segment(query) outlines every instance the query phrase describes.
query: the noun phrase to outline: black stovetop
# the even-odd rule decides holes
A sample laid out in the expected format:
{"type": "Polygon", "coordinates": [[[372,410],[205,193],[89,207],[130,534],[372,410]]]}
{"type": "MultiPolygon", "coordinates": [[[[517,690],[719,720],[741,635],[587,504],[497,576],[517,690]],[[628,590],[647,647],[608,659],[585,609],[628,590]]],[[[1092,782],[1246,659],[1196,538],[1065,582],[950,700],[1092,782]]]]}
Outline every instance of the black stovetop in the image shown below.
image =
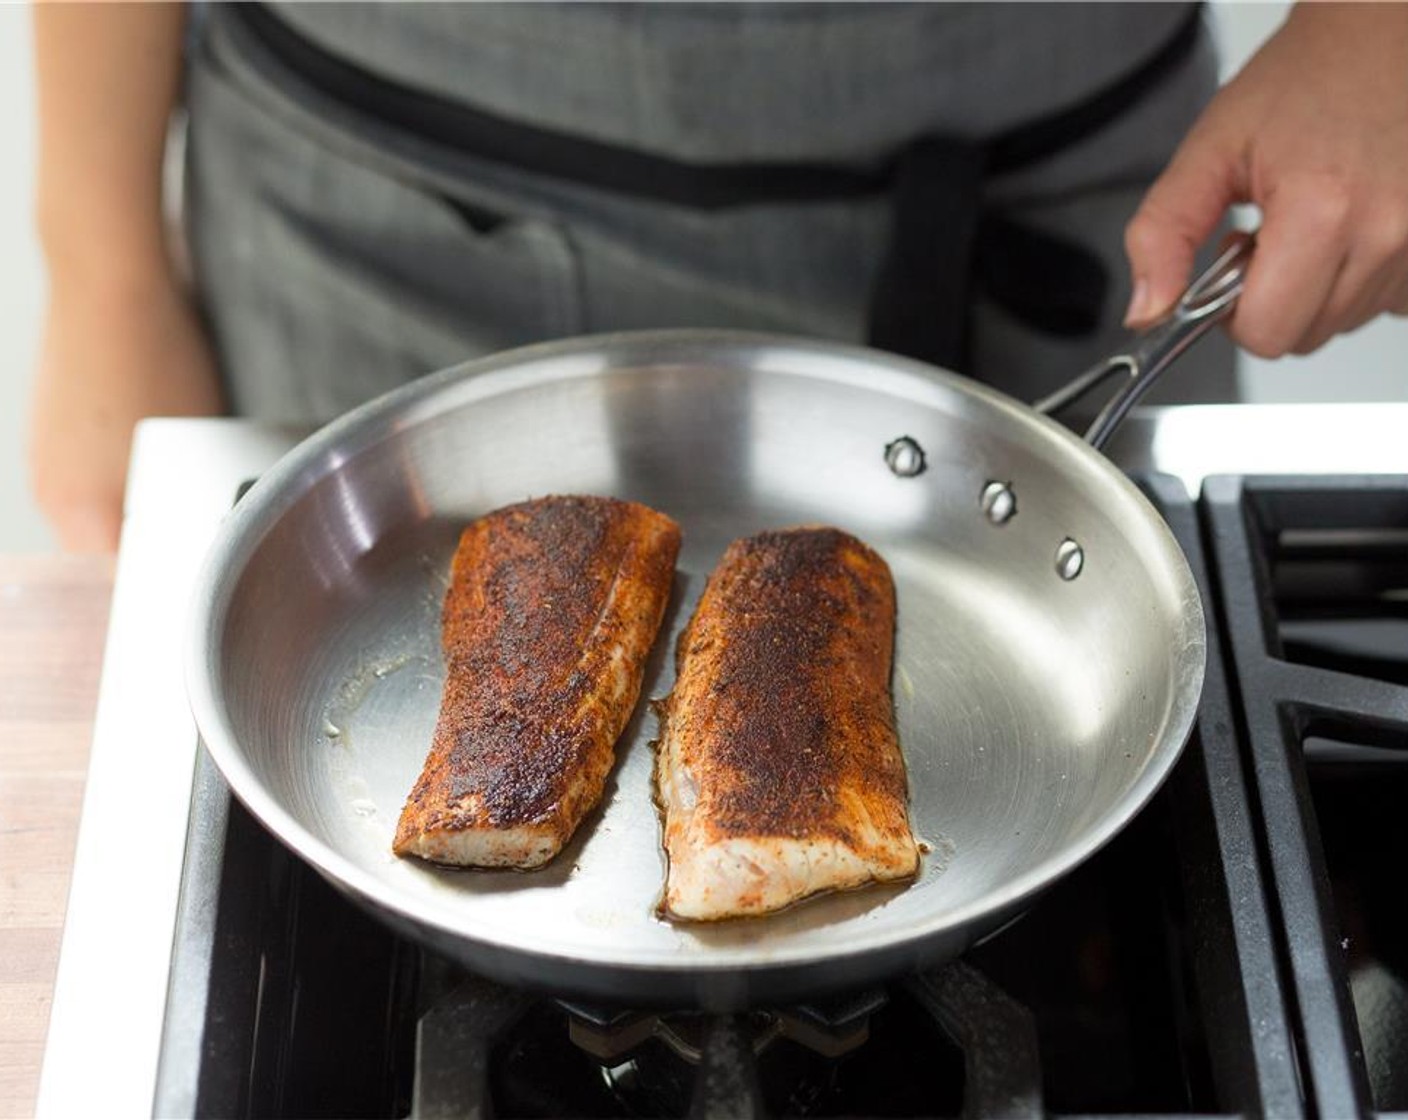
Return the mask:
{"type": "Polygon", "coordinates": [[[157,1113],[229,1116],[1007,1116],[1252,1115],[1340,1117],[1408,1109],[1408,643],[1408,479],[1211,479],[1196,505],[1168,478],[1144,483],[1181,543],[1203,587],[1210,625],[1208,670],[1198,724],[1181,761],[1159,795],[1113,843],[1042,897],[1020,920],[949,966],[872,990],[738,1016],[643,1013],[508,989],[468,973],[388,931],[288,853],[233,801],[205,755],[198,768],[156,1103],[157,1113]]]}

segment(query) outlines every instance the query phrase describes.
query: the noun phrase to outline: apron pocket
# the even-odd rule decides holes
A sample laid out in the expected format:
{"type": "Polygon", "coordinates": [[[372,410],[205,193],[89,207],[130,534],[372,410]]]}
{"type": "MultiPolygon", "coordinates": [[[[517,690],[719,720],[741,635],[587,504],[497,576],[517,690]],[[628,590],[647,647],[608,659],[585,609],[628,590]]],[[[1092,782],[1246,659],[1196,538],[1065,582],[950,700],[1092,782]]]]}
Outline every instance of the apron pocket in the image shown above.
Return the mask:
{"type": "Polygon", "coordinates": [[[472,184],[453,195],[406,172],[368,165],[243,86],[238,71],[202,48],[191,69],[187,155],[187,219],[196,277],[234,408],[240,414],[283,423],[319,423],[426,372],[514,346],[577,333],[582,329],[579,264],[564,227],[543,216],[511,213],[474,199],[472,184]]]}

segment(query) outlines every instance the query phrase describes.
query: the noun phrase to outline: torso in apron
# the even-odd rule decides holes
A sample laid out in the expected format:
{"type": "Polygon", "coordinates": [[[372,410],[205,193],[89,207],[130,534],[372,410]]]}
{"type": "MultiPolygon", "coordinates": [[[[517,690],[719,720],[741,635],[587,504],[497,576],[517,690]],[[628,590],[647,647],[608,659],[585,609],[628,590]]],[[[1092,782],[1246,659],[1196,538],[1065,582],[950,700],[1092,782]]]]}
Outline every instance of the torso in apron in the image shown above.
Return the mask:
{"type": "Polygon", "coordinates": [[[986,137],[1079,100],[1109,84],[1164,43],[1188,15],[1188,3],[937,4],[827,3],[391,4],[274,4],[278,15],[307,38],[373,73],[519,121],[688,160],[874,162],[923,134],[986,137]]]}
{"type": "MultiPolygon", "coordinates": [[[[876,294],[891,270],[897,206],[892,182],[839,198],[735,200],[712,209],[574,181],[574,175],[544,174],[375,120],[315,86],[215,9],[192,84],[192,223],[199,273],[237,408],[278,420],[322,420],[412,375],[510,345],[570,334],[654,326],[734,326],[897,345],[872,336],[876,294]]],[[[377,81],[514,124],[690,167],[812,165],[884,178],[921,137],[979,143],[1117,84],[1189,25],[1189,5],[474,5],[277,5],[276,20],[306,43],[377,81]]],[[[1118,231],[1215,80],[1204,35],[1137,108],[1062,151],[951,192],[917,190],[931,237],[978,231],[978,204],[1043,235],[1081,243],[1103,272],[1123,280],[1118,231]]],[[[1044,303],[1074,287],[1066,276],[1041,276],[1053,258],[1040,254],[1013,286],[1037,319],[967,286],[968,266],[914,281],[901,268],[898,291],[922,294],[905,313],[922,316],[929,290],[965,328],[962,368],[1025,397],[1038,395],[1113,342],[1124,292],[1118,281],[1099,295],[1093,319],[1067,330],[1044,303]]],[[[1194,395],[1204,400],[1227,396],[1229,363],[1224,359],[1194,395]]],[[[958,367],[950,349],[916,355],[958,367]]],[[[943,149],[926,163],[948,173],[943,149]]]]}

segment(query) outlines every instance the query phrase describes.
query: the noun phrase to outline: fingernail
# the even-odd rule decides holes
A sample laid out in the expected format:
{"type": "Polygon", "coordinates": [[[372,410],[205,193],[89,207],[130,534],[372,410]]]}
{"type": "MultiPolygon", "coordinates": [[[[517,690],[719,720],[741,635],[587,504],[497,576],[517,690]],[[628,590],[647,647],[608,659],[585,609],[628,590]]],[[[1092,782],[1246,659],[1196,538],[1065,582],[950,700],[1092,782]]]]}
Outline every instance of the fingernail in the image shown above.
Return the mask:
{"type": "Polygon", "coordinates": [[[1148,283],[1143,277],[1138,277],[1134,284],[1129,305],[1124,317],[1123,325],[1129,327],[1143,320],[1148,314],[1148,283]]]}

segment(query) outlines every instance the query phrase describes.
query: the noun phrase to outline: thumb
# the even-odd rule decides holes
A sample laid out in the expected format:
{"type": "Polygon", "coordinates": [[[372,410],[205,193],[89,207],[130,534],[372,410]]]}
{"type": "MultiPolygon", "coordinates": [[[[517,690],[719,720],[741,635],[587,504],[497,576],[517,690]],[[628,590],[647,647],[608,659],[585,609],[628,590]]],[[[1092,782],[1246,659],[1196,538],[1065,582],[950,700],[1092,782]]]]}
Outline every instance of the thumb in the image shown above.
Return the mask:
{"type": "Polygon", "coordinates": [[[1239,199],[1239,161],[1208,129],[1195,127],[1159,178],[1152,184],[1125,232],[1125,247],[1132,274],[1132,296],[1124,321],[1126,326],[1142,326],[1156,319],[1175,303],[1188,284],[1197,250],[1219,224],[1230,205],[1239,199]]]}

